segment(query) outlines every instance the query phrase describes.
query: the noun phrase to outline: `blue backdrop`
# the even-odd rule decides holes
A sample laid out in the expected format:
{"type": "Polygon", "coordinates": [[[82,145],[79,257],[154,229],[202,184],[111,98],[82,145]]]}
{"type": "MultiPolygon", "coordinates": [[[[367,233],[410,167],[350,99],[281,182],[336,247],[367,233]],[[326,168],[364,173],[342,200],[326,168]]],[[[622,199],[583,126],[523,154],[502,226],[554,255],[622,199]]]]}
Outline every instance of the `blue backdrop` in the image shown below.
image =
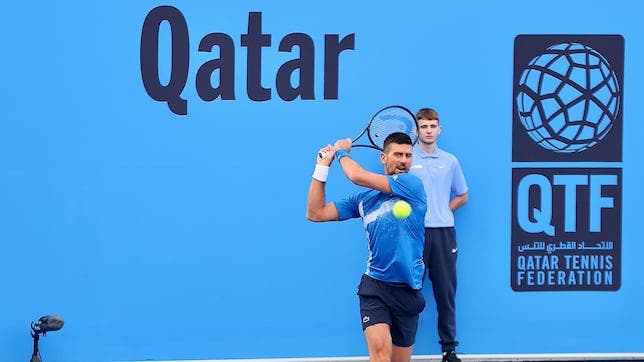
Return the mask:
{"type": "MultiPolygon", "coordinates": [[[[359,220],[318,225],[305,220],[306,195],[317,149],[340,138],[356,136],[374,111],[388,104],[403,104],[412,109],[428,106],[440,111],[443,130],[439,145],[458,156],[470,186],[470,202],[456,213],[459,243],[457,313],[460,351],[474,353],[644,352],[644,272],[640,258],[644,250],[638,216],[644,197],[637,186],[643,175],[639,135],[644,132],[644,29],[641,24],[641,4],[635,0],[613,2],[578,0],[510,4],[504,1],[426,1],[354,3],[336,0],[319,2],[165,2],[139,1],[30,3],[9,2],[0,29],[3,38],[0,132],[0,267],[3,317],[0,326],[0,361],[26,360],[31,353],[30,322],[45,314],[61,314],[66,326],[41,340],[41,350],[47,361],[57,361],[358,356],[367,354],[359,322],[356,287],[366,262],[366,244],[359,220]],[[514,37],[532,34],[612,34],[624,37],[623,160],[611,165],[621,168],[621,225],[609,226],[621,231],[621,283],[616,291],[514,291],[511,286],[512,169],[522,166],[512,161],[514,37]],[[188,36],[172,46],[170,23],[162,22],[159,28],[158,73],[141,59],[142,31],[146,16],[159,6],[172,6],[183,16],[188,36]],[[176,75],[187,114],[175,114],[165,102],[154,100],[145,86],[142,66],[166,85],[176,75]],[[219,59],[221,68],[202,77],[214,88],[226,76],[235,99],[204,101],[198,91],[198,71],[206,62],[219,59]],[[354,44],[337,55],[337,83],[325,65],[325,38],[334,34],[341,40],[353,36],[354,44]],[[303,73],[314,93],[286,101],[277,90],[289,82],[296,88],[303,73]],[[268,46],[243,46],[243,35],[260,25],[250,14],[261,12],[261,33],[271,38],[268,46]],[[233,47],[201,51],[198,44],[212,32],[220,45],[231,38],[233,47]],[[301,70],[276,82],[280,67],[302,57],[301,70]],[[294,32],[305,47],[279,50],[281,40],[294,32]],[[260,101],[250,96],[260,88],[269,89],[269,99],[260,101]],[[181,78],[180,64],[188,66],[184,83],[181,78]]],[[[438,354],[435,307],[427,289],[428,307],[421,317],[415,354],[438,354]]],[[[334,167],[326,190],[329,199],[340,198],[357,189],[334,167]]],[[[353,156],[373,171],[381,171],[375,150],[356,149],[353,156]]],[[[172,23],[173,34],[180,32],[180,23],[172,23]]]]}

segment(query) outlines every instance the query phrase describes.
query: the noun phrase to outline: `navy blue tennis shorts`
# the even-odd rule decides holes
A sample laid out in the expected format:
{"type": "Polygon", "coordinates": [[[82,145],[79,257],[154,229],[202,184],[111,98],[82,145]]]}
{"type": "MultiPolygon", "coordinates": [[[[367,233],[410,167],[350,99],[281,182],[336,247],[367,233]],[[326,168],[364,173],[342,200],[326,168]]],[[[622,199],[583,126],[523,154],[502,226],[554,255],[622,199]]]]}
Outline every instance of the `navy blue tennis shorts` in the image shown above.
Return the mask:
{"type": "Polygon", "coordinates": [[[420,290],[413,289],[406,284],[388,283],[371,278],[365,274],[362,278],[357,292],[360,302],[360,311],[363,330],[372,325],[384,322],[390,326],[393,344],[400,347],[408,347],[414,344],[418,325],[419,315],[425,307],[425,300],[420,290]]]}

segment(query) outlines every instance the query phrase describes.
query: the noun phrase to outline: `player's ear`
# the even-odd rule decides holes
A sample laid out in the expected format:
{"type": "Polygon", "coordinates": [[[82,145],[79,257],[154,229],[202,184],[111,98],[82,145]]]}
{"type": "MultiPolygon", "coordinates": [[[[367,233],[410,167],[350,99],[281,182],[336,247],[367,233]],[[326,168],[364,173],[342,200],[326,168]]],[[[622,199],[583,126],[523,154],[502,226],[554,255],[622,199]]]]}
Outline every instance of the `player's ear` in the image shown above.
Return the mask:
{"type": "Polygon", "coordinates": [[[380,160],[382,164],[383,164],[387,163],[385,161],[386,156],[384,152],[384,151],[380,153],[380,160]]]}

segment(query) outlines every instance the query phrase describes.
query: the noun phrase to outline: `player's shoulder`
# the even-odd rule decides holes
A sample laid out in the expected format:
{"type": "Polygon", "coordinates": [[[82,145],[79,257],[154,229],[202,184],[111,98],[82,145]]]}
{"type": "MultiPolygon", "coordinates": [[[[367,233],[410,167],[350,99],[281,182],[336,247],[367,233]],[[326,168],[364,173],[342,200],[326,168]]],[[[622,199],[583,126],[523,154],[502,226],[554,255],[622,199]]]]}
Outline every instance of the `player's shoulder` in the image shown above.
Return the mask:
{"type": "Polygon", "coordinates": [[[401,174],[391,175],[394,182],[399,184],[400,189],[405,190],[404,194],[413,199],[417,203],[426,203],[426,194],[423,182],[419,177],[411,173],[405,173],[401,174]]]}
{"type": "Polygon", "coordinates": [[[364,189],[366,190],[362,190],[354,192],[349,198],[355,202],[359,202],[374,196],[374,194],[377,194],[377,191],[372,189],[364,189]]]}
{"type": "Polygon", "coordinates": [[[389,177],[395,182],[409,184],[417,184],[421,186],[422,188],[422,182],[420,178],[413,174],[409,172],[408,173],[404,173],[391,175],[389,177]]]}

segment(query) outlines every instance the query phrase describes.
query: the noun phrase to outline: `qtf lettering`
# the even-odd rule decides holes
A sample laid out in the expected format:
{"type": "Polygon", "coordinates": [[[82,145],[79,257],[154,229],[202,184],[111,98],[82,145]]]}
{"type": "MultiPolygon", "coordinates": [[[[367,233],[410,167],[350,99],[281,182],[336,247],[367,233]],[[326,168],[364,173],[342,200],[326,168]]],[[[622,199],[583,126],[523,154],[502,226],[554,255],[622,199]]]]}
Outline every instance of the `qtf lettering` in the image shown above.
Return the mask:
{"type": "Polygon", "coordinates": [[[554,201],[563,202],[563,228],[566,233],[576,233],[578,217],[587,217],[589,232],[596,233],[601,232],[602,222],[602,210],[614,208],[614,198],[602,195],[602,190],[610,186],[615,186],[619,183],[617,175],[605,174],[556,174],[549,178],[541,174],[528,174],[520,180],[517,190],[517,219],[520,227],[527,233],[544,233],[551,236],[555,235],[556,223],[553,217],[553,205],[554,201]],[[554,200],[554,188],[559,188],[563,195],[563,200],[554,200]],[[581,200],[588,200],[586,205],[580,205],[581,200]],[[581,211],[586,211],[588,215],[577,215],[581,211]],[[588,193],[581,198],[580,192],[588,193]]]}

